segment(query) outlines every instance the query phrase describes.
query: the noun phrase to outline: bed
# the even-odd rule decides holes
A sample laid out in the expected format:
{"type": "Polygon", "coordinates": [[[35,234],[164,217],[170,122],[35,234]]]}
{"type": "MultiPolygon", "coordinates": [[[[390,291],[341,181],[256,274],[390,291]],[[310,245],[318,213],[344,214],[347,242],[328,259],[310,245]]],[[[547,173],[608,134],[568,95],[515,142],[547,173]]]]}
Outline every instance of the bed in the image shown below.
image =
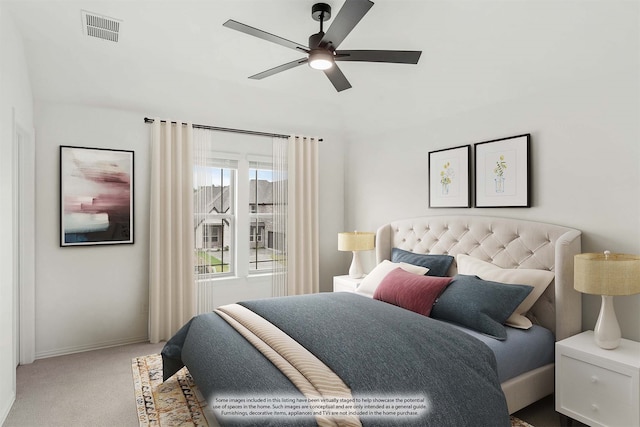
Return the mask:
{"type": "Polygon", "coordinates": [[[573,256],[580,252],[580,232],[570,228],[522,220],[474,216],[435,216],[394,221],[379,228],[376,237],[377,266],[368,277],[372,282],[376,272],[393,260],[393,269],[383,278],[393,286],[380,285],[375,298],[367,298],[365,285],[358,293],[328,293],[247,301],[194,317],[166,344],[162,352],[165,379],[186,365],[221,425],[367,425],[510,425],[508,415],[554,392],[553,342],[581,331],[581,295],[573,289],[573,256]],[[538,290],[533,286],[482,281],[491,287],[468,286],[467,280],[481,280],[473,268],[492,278],[491,274],[536,273],[552,278],[530,309],[518,321],[530,322],[529,329],[501,327],[506,333],[470,330],[445,315],[455,289],[491,289],[520,295],[511,312],[538,290]],[[395,291],[396,278],[406,278],[440,286],[427,306],[440,316],[438,320],[386,302],[382,289],[395,291]],[[533,367],[514,367],[513,360],[527,357],[511,353],[502,354],[501,346],[528,342],[534,334],[546,342],[546,355],[533,367]],[[454,257],[444,274],[414,274],[397,267],[422,256],[430,261],[454,257]],[[285,348],[281,355],[271,353],[291,337],[298,349],[285,348]],[[326,397],[321,408],[315,405],[317,394],[326,397]],[[322,408],[329,408],[329,418],[323,416],[322,408]],[[300,358],[293,367],[287,361],[300,358]]]}
{"type": "MultiPolygon", "coordinates": [[[[534,323],[548,329],[558,341],[581,332],[582,312],[581,294],[573,289],[573,260],[575,255],[581,252],[581,232],[571,228],[545,223],[514,219],[478,216],[435,216],[394,221],[379,228],[376,237],[376,258],[378,263],[390,259],[393,247],[420,254],[449,254],[454,256],[466,254],[504,269],[530,269],[554,271],[554,279],[533,306],[528,315],[534,323]]],[[[506,397],[510,414],[554,392],[554,363],[549,364],[509,379],[501,384],[506,397]]],[[[455,265],[449,273],[453,275],[457,272],[455,265]]]]}

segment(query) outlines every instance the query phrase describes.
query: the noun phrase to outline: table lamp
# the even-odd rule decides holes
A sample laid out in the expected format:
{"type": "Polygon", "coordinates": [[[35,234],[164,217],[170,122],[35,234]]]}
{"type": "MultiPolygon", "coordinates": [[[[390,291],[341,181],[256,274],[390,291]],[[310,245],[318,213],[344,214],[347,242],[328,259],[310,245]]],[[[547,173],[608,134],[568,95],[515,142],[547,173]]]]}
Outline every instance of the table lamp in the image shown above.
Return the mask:
{"type": "Polygon", "coordinates": [[[352,278],[362,278],[364,275],[360,260],[359,253],[361,251],[370,250],[374,249],[374,241],[375,233],[371,232],[361,232],[356,231],[352,232],[342,232],[338,234],[338,251],[353,251],[353,257],[351,265],[349,269],[349,276],[352,278]]]}
{"type": "Polygon", "coordinates": [[[625,254],[617,254],[606,251],[602,253],[585,253],[576,255],[574,259],[574,288],[580,292],[602,296],[601,310],[594,331],[595,342],[603,349],[614,349],[618,347],[621,337],[621,331],[615,313],[613,303],[613,296],[620,295],[629,295],[640,293],[640,256],[625,254]]]}

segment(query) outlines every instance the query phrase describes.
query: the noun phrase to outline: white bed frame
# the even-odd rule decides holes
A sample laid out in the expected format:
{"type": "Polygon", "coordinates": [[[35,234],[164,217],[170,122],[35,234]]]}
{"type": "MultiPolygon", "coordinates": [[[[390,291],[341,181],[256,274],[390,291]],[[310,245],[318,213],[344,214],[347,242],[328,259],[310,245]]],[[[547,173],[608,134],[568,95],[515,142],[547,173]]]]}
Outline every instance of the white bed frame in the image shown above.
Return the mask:
{"type": "MultiPolygon", "coordinates": [[[[393,247],[422,254],[448,254],[454,256],[461,253],[492,263],[502,268],[521,268],[551,270],[555,272],[555,278],[527,315],[534,322],[552,331],[558,341],[581,332],[581,294],[573,289],[573,256],[581,252],[581,232],[570,228],[549,224],[522,220],[481,216],[432,216],[394,221],[379,228],[376,237],[376,258],[378,263],[386,259],[390,260],[393,247]]],[[[554,392],[554,363],[525,373],[502,384],[510,414],[554,392]]],[[[456,263],[450,268],[449,275],[456,275],[456,263]]]]}

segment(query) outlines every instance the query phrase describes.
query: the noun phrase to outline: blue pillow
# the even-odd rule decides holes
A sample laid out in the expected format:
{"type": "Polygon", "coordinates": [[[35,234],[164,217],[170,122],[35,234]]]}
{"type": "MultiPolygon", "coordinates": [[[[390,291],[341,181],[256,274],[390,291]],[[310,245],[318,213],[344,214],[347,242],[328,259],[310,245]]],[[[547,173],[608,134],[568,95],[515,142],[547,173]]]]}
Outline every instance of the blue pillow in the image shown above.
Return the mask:
{"type": "Polygon", "coordinates": [[[431,317],[438,319],[452,322],[500,340],[505,340],[507,335],[504,323],[519,305],[529,294],[533,290],[533,286],[523,285],[505,284],[483,280],[476,276],[466,275],[456,275],[435,303],[431,312],[431,317]]]}
{"type": "Polygon", "coordinates": [[[397,248],[392,248],[392,262],[404,262],[406,263],[429,268],[429,270],[426,275],[433,276],[446,277],[449,269],[455,257],[448,255],[417,254],[397,248]]]}

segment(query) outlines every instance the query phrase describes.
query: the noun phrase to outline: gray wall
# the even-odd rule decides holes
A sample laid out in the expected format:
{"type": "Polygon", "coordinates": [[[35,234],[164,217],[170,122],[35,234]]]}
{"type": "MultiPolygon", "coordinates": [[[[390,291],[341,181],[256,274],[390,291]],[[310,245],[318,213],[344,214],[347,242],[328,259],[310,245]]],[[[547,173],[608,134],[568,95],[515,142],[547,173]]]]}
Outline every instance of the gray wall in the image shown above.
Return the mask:
{"type": "MultiPolygon", "coordinates": [[[[36,278],[36,358],[44,357],[145,340],[147,336],[148,284],[149,152],[150,126],[142,122],[147,112],[131,111],[121,108],[102,108],[92,106],[39,101],[36,105],[36,129],[38,137],[36,143],[36,278]],[[68,145],[135,150],[135,244],[91,247],[59,247],[59,149],[59,145],[68,145]]],[[[320,145],[321,209],[321,290],[330,291],[333,276],[341,273],[336,241],[337,232],[342,231],[343,217],[342,201],[343,197],[342,171],[343,145],[330,129],[320,135],[326,140],[320,145]]],[[[235,301],[243,297],[222,285],[221,293],[235,301]]],[[[186,116],[195,117],[202,112],[187,112],[186,116]]],[[[261,130],[247,121],[246,128],[261,130]]],[[[193,120],[197,123],[216,124],[211,122],[193,120]]],[[[235,147],[229,146],[227,151],[233,151],[235,147]]]]}
{"type": "Polygon", "coordinates": [[[144,341],[147,337],[148,289],[148,243],[149,189],[149,127],[144,124],[140,114],[119,110],[52,103],[38,103],[36,107],[37,136],[36,147],[36,278],[36,358],[74,352],[123,343],[144,341]],[[59,214],[59,145],[133,150],[135,167],[134,176],[134,245],[60,247],[59,214]]]}
{"type": "MultiPolygon", "coordinates": [[[[503,85],[514,89],[511,99],[487,99],[483,79],[477,79],[476,90],[465,95],[474,107],[464,111],[452,111],[435,120],[399,120],[399,126],[383,132],[360,131],[352,134],[349,140],[346,179],[346,224],[350,229],[373,230],[390,220],[427,215],[465,214],[514,217],[564,225],[583,230],[583,252],[599,252],[607,249],[615,252],[640,253],[640,89],[638,5],[633,2],[616,2],[612,9],[607,2],[563,2],[564,8],[553,8],[546,2],[549,12],[560,25],[531,25],[537,14],[519,16],[519,23],[538,34],[509,33],[510,43],[518,46],[521,37],[538,40],[539,48],[557,61],[541,61],[528,70],[529,77],[525,86],[520,75],[506,76],[503,85]],[[428,151],[436,150],[516,135],[531,132],[531,151],[532,207],[513,209],[428,209],[428,151]]],[[[624,337],[640,341],[640,295],[615,298],[616,310],[624,337]]],[[[584,299],[583,329],[593,329],[599,309],[600,297],[586,295],[584,299]]],[[[482,23],[494,30],[513,20],[508,13],[493,22],[482,23]]],[[[425,99],[423,105],[417,104],[410,114],[419,117],[421,109],[433,109],[433,100],[425,99]]],[[[485,61],[496,59],[504,53],[497,47],[485,61]]],[[[368,263],[371,268],[373,254],[369,254],[368,263]]]]}
{"type": "Polygon", "coordinates": [[[22,40],[13,22],[0,5],[0,221],[3,225],[0,229],[0,350],[2,354],[0,358],[0,424],[4,421],[14,399],[16,391],[15,370],[15,359],[17,340],[14,327],[14,316],[17,315],[14,304],[17,294],[14,289],[14,278],[13,270],[17,255],[14,251],[13,242],[13,232],[15,225],[13,219],[13,182],[15,167],[13,160],[13,137],[14,121],[26,131],[31,133],[33,126],[33,101],[22,40]]]}

